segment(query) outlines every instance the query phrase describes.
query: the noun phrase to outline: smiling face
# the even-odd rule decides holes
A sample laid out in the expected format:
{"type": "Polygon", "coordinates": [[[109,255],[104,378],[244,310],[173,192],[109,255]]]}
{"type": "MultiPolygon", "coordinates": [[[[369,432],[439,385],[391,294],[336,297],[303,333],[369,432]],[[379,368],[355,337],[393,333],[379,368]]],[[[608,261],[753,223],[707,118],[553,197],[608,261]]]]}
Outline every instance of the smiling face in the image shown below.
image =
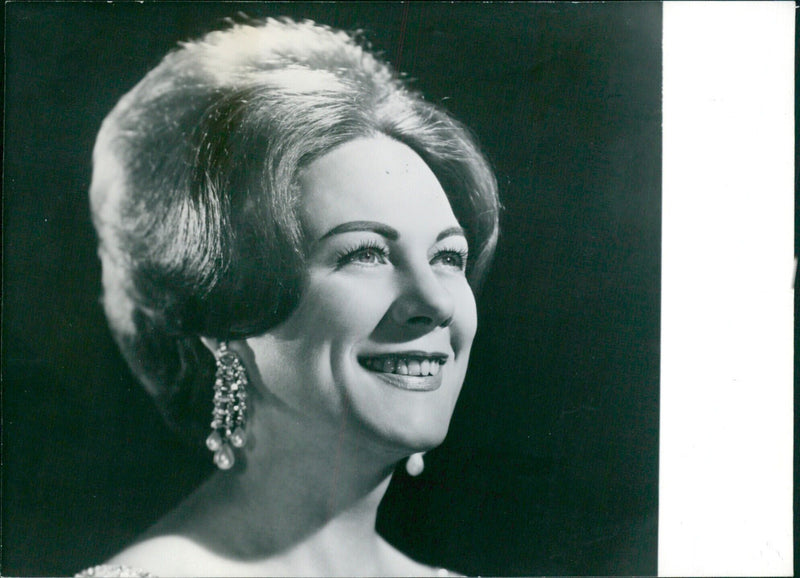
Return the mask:
{"type": "Polygon", "coordinates": [[[301,215],[309,243],[306,282],[300,304],[287,321],[265,334],[248,340],[263,380],[272,393],[312,429],[339,432],[343,423],[362,438],[400,455],[432,448],[443,441],[463,381],[477,323],[474,297],[465,275],[468,245],[439,181],[420,157],[407,146],[381,135],[347,142],[311,163],[301,176],[301,215]]]}

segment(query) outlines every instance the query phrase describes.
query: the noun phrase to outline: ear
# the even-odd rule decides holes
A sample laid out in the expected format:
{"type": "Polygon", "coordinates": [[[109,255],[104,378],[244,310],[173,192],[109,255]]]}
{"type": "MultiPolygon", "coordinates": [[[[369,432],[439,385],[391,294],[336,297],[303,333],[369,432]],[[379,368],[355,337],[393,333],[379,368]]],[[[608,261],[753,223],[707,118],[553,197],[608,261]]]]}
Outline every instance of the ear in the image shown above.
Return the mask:
{"type": "MultiPolygon", "coordinates": [[[[252,353],[246,340],[236,340],[234,341],[228,341],[227,344],[229,349],[234,351],[241,356],[247,356],[248,352],[252,358],[252,353]]],[[[216,357],[220,346],[220,339],[203,336],[198,337],[209,352],[216,357]]]]}
{"type": "MultiPolygon", "coordinates": [[[[258,368],[253,349],[252,349],[248,339],[235,340],[227,341],[228,350],[233,352],[238,355],[244,366],[254,393],[259,399],[262,394],[264,387],[258,368]]],[[[218,354],[221,340],[211,337],[203,336],[199,336],[199,338],[207,350],[216,358],[218,354]]]]}
{"type": "Polygon", "coordinates": [[[203,344],[211,353],[215,355],[219,347],[219,340],[210,337],[200,336],[200,339],[203,344]]]}

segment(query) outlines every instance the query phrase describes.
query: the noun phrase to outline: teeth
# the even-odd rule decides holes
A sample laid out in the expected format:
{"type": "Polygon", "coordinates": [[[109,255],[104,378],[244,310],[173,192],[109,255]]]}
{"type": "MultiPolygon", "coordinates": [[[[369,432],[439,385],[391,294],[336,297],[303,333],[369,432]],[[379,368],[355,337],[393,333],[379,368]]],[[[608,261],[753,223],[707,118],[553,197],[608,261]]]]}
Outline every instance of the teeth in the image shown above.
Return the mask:
{"type": "Polygon", "coordinates": [[[368,369],[379,372],[415,376],[437,376],[441,369],[442,361],[438,359],[406,359],[394,357],[387,357],[383,358],[371,358],[363,362],[368,369]]]}

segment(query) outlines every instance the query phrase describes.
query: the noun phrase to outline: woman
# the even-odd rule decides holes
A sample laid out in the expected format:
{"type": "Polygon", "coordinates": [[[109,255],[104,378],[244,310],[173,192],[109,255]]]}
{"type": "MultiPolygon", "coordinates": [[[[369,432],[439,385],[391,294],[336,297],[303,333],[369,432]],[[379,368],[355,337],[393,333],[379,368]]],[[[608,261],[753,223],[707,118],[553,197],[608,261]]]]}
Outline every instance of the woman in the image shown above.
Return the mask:
{"type": "Polygon", "coordinates": [[[84,575],[435,575],[442,572],[414,561],[389,545],[375,532],[376,511],[398,461],[408,458],[406,466],[412,476],[423,471],[423,453],[443,442],[466,369],[477,320],[473,294],[491,258],[498,235],[498,201],[493,173],[464,127],[405,86],[391,70],[348,34],[309,22],[269,19],[262,23],[232,26],[174,50],[120,101],[104,122],[95,145],[91,200],[103,271],[104,305],[109,323],[126,360],[172,424],[209,447],[219,471],[135,544],[84,575]]]}

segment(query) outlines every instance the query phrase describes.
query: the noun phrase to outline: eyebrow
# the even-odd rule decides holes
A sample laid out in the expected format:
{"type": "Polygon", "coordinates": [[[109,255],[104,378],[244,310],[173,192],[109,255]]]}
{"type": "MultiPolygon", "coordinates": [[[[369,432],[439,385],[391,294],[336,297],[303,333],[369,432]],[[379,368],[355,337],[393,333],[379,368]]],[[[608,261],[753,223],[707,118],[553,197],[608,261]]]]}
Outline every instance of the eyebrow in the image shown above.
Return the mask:
{"type": "Polygon", "coordinates": [[[463,228],[458,226],[454,226],[444,230],[437,236],[436,240],[437,242],[449,237],[454,236],[461,236],[466,237],[466,234],[463,228]]]}
{"type": "MultiPolygon", "coordinates": [[[[374,232],[392,241],[396,241],[400,236],[398,231],[392,227],[379,222],[371,221],[351,221],[335,226],[323,235],[318,242],[336,235],[353,232],[374,232]]],[[[466,236],[464,229],[458,226],[454,226],[446,229],[439,233],[436,238],[437,242],[452,236],[466,236]]]]}
{"type": "Polygon", "coordinates": [[[376,233],[392,241],[399,239],[399,232],[395,229],[382,223],[371,221],[351,221],[335,226],[322,236],[319,240],[320,241],[333,236],[346,233],[364,231],[376,233]]]}

